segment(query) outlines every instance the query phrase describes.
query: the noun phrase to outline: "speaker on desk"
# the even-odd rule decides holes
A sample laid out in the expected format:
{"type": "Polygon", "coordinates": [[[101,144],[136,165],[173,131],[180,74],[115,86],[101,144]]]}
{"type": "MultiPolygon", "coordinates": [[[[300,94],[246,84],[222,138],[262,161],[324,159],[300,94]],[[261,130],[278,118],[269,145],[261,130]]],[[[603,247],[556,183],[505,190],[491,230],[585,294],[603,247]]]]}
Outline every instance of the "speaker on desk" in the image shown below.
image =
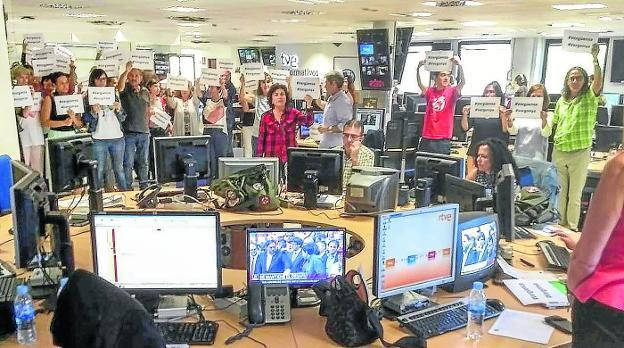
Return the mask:
{"type": "Polygon", "coordinates": [[[231,262],[232,246],[232,230],[224,228],[221,233],[221,262],[223,267],[229,267],[231,262]]]}

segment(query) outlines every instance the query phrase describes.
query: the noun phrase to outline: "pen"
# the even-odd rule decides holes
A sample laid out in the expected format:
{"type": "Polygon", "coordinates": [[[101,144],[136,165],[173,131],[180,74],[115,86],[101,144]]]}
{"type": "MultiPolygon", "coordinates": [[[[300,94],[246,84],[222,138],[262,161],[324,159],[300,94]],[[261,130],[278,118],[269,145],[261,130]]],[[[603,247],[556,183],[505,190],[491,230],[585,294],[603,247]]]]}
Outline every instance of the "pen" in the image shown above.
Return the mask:
{"type": "Polygon", "coordinates": [[[536,266],[532,263],[522,258],[520,258],[520,261],[524,264],[530,267],[534,267],[536,266]]]}

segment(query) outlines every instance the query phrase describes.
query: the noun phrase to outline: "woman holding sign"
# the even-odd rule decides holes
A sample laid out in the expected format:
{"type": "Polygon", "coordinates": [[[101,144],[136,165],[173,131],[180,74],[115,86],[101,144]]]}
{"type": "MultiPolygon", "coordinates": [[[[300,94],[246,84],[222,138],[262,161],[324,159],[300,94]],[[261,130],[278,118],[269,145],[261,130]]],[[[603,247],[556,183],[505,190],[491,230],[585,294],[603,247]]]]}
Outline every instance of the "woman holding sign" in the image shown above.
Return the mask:
{"type": "Polygon", "coordinates": [[[75,134],[75,130],[83,127],[80,114],[76,114],[71,108],[65,110],[60,109],[63,113],[59,114],[55,99],[56,97],[63,96],[73,95],[73,87],[70,89],[70,75],[62,72],[52,73],[52,81],[56,89],[52,96],[46,96],[43,100],[41,110],[41,114],[42,126],[51,128],[47,136],[52,139],[75,134]]]}
{"type": "Polygon", "coordinates": [[[587,170],[589,165],[593,134],[596,121],[599,96],[602,85],[602,70],[598,61],[599,46],[594,44],[591,52],[593,57],[595,78],[590,86],[588,73],[581,67],[573,67],[566,74],[561,98],[557,101],[553,119],[553,127],[555,127],[554,140],[553,161],[557,168],[559,180],[561,187],[559,205],[561,220],[560,224],[573,230],[577,230],[580,216],[580,200],[587,176],[587,170]]]}
{"type": "Polygon", "coordinates": [[[193,87],[189,81],[187,84],[188,88],[175,91],[175,95],[169,88],[167,89],[166,98],[167,105],[174,110],[173,129],[173,136],[198,136],[203,134],[203,125],[198,114],[198,109],[200,102],[198,96],[200,92],[198,83],[195,88],[195,93],[193,93],[193,87]]]}
{"type": "Polygon", "coordinates": [[[107,87],[108,77],[105,71],[101,69],[94,69],[89,76],[89,85],[87,103],[90,106],[84,111],[83,120],[89,125],[88,130],[92,134],[93,142],[93,151],[95,159],[98,161],[97,174],[101,187],[104,187],[104,175],[106,168],[107,158],[110,154],[114,176],[118,187],[125,190],[127,186],[123,165],[125,149],[125,142],[121,124],[126,119],[126,113],[122,110],[121,105],[115,95],[115,89],[112,87],[107,87]],[[103,98],[96,97],[96,93],[101,93],[103,98]]]}
{"type": "Polygon", "coordinates": [[[512,127],[511,112],[504,107],[504,94],[500,85],[497,81],[493,81],[484,88],[483,97],[495,97],[500,98],[500,102],[499,113],[491,118],[474,118],[468,119],[470,112],[470,106],[463,106],[462,113],[461,127],[465,132],[473,127],[472,139],[467,151],[467,168],[473,168],[476,155],[476,145],[483,140],[487,138],[497,138],[507,144],[509,140],[508,128],[512,127]]]}
{"type": "Polygon", "coordinates": [[[253,126],[251,127],[251,140],[252,154],[255,154],[257,145],[260,121],[263,114],[271,109],[270,108],[267,96],[268,91],[273,82],[271,75],[265,73],[265,79],[261,81],[258,81],[258,86],[254,93],[247,94],[245,90],[245,76],[242,74],[240,79],[241,83],[240,92],[239,96],[245,96],[241,104],[243,112],[254,112],[255,116],[253,126]],[[249,104],[255,105],[253,109],[249,109],[249,104]]]}
{"type": "Polygon", "coordinates": [[[540,114],[540,119],[536,119],[516,117],[513,121],[514,126],[508,130],[511,135],[516,134],[514,150],[514,155],[545,161],[547,159],[548,143],[548,138],[551,134],[551,127],[548,127],[548,119],[552,120],[553,114],[548,112],[548,108],[550,103],[550,98],[544,85],[540,84],[535,84],[528,89],[528,97],[537,98],[542,98],[543,102],[540,114]]]}

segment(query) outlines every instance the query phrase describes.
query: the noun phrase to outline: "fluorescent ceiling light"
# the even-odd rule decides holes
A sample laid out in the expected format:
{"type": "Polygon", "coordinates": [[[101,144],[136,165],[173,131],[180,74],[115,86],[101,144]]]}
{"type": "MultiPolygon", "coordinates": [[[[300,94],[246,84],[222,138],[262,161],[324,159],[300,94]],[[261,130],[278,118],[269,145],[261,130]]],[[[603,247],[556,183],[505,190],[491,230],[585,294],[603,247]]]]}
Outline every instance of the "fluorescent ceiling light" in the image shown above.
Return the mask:
{"type": "Polygon", "coordinates": [[[415,12],[410,14],[412,15],[410,16],[415,17],[427,17],[432,16],[432,13],[426,12],[415,12]]]}
{"type": "Polygon", "coordinates": [[[196,12],[205,11],[205,9],[191,7],[179,6],[173,6],[162,9],[165,11],[168,11],[186,13],[192,13],[196,12]]]}
{"type": "Polygon", "coordinates": [[[558,4],[552,5],[553,8],[559,10],[576,10],[595,9],[599,9],[606,8],[607,6],[603,4],[597,3],[590,3],[586,4],[558,4]]]}
{"type": "Polygon", "coordinates": [[[436,7],[436,6],[443,7],[451,7],[472,6],[478,6],[482,5],[482,3],[477,1],[473,1],[468,0],[464,1],[427,1],[422,3],[422,5],[436,7]]]}
{"type": "Polygon", "coordinates": [[[194,32],[186,32],[185,35],[188,36],[201,36],[202,33],[197,31],[192,31],[194,32]]]}
{"type": "Polygon", "coordinates": [[[304,22],[304,20],[302,19],[272,19],[272,22],[275,23],[295,23],[304,22]]]}
{"type": "Polygon", "coordinates": [[[76,18],[96,18],[103,17],[106,16],[102,14],[84,13],[67,13],[66,16],[76,18]]]}
{"type": "Polygon", "coordinates": [[[495,22],[489,21],[470,21],[468,22],[463,22],[462,25],[469,27],[477,27],[492,26],[496,24],[495,22]]]}
{"type": "Polygon", "coordinates": [[[195,28],[200,26],[200,24],[196,23],[192,23],[178,22],[177,25],[183,27],[193,27],[195,28]]]}
{"type": "Polygon", "coordinates": [[[122,32],[118,30],[115,35],[115,37],[114,37],[116,42],[123,42],[128,41],[125,36],[122,32]]]}
{"type": "Polygon", "coordinates": [[[551,27],[558,28],[562,28],[579,27],[585,27],[585,25],[581,23],[568,23],[560,22],[558,23],[554,23],[550,24],[551,27]]]}

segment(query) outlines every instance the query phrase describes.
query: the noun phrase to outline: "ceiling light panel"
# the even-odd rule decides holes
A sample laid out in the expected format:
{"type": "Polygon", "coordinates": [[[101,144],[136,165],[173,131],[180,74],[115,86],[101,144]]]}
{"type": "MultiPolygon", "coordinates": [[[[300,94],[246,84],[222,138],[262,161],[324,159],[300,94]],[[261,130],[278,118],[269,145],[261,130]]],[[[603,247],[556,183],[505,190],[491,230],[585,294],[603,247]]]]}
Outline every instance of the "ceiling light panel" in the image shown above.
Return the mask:
{"type": "Polygon", "coordinates": [[[39,6],[44,8],[59,9],[81,9],[85,7],[81,5],[74,5],[63,3],[50,3],[48,4],[42,4],[39,6]]]}
{"type": "Polygon", "coordinates": [[[468,0],[464,1],[460,0],[443,0],[439,1],[427,1],[422,3],[423,5],[435,7],[463,7],[478,6],[482,5],[482,3],[477,1],[472,1],[468,0]]]}
{"type": "Polygon", "coordinates": [[[586,4],[558,4],[552,5],[553,8],[559,10],[576,10],[595,9],[602,9],[607,7],[606,5],[599,3],[588,3],[586,4]]]}
{"type": "Polygon", "coordinates": [[[180,6],[172,6],[163,9],[164,11],[168,11],[184,13],[194,13],[204,11],[206,10],[204,9],[192,7],[180,6]]]}
{"type": "Polygon", "coordinates": [[[106,16],[102,14],[84,13],[68,13],[64,16],[76,18],[97,18],[104,17],[106,16]]]}

